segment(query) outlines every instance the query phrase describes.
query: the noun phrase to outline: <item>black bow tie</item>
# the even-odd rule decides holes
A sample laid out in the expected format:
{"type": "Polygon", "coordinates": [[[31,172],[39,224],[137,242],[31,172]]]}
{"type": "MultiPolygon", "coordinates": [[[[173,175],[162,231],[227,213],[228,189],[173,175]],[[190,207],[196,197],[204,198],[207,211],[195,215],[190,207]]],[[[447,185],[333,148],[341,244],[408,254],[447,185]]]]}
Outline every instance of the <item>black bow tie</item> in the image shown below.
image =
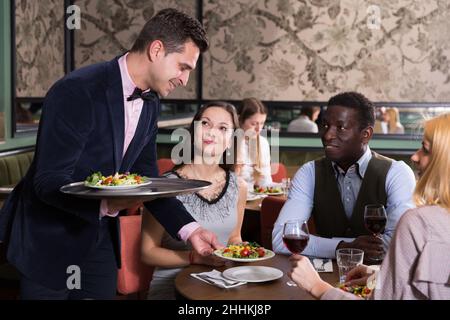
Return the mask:
{"type": "Polygon", "coordinates": [[[136,87],[133,92],[127,99],[127,101],[132,101],[139,98],[150,101],[155,100],[159,97],[158,96],[156,92],[151,90],[146,92],[143,92],[140,88],[136,87]]]}

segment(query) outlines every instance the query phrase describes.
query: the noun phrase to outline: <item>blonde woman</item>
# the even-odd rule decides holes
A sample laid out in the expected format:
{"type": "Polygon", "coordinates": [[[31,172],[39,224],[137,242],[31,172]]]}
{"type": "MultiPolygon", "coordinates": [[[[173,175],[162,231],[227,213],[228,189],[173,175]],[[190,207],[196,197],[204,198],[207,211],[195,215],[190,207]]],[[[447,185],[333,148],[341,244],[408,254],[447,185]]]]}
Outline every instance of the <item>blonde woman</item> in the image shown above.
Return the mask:
{"type": "Polygon", "coordinates": [[[252,191],[254,186],[267,186],[272,184],[270,160],[270,147],[266,138],[260,135],[267,118],[267,109],[261,101],[255,98],[247,98],[242,101],[241,107],[239,110],[239,123],[241,128],[245,133],[245,142],[241,144],[240,163],[239,175],[247,182],[247,188],[252,191]]]}
{"type": "MultiPolygon", "coordinates": [[[[247,191],[245,182],[236,176],[234,171],[236,159],[236,147],[233,143],[233,134],[238,125],[238,119],[234,106],[226,102],[216,101],[208,104],[201,108],[194,117],[190,127],[191,141],[191,163],[185,163],[176,167],[166,176],[176,179],[195,179],[211,181],[210,187],[197,193],[177,196],[189,212],[202,227],[206,227],[217,235],[218,241],[223,244],[233,244],[242,242],[241,231],[246,200],[247,191]]],[[[145,212],[143,216],[141,252],[142,260],[146,263],[156,267],[150,285],[148,299],[155,300],[176,299],[174,282],[176,275],[186,266],[192,264],[201,264],[213,266],[220,266],[224,264],[224,260],[213,255],[204,257],[196,253],[185,242],[171,238],[165,230],[152,215],[145,212]]]]}
{"type": "Polygon", "coordinates": [[[398,108],[387,108],[385,113],[383,115],[383,119],[387,124],[388,133],[391,134],[403,134],[404,132],[404,128],[400,121],[399,111],[398,108]]]}
{"type": "MultiPolygon", "coordinates": [[[[420,177],[415,189],[414,198],[418,207],[407,211],[402,217],[398,224],[387,255],[381,266],[376,282],[376,286],[370,298],[378,300],[385,299],[395,300],[400,299],[439,299],[450,300],[450,160],[450,113],[426,121],[422,146],[411,158],[417,168],[420,177]]],[[[317,298],[324,299],[357,299],[353,295],[333,287],[321,279],[307,258],[298,255],[293,257],[293,268],[290,275],[294,281],[317,298]]],[[[365,285],[372,271],[368,266],[360,266],[350,271],[346,280],[349,284],[365,285]]]]}

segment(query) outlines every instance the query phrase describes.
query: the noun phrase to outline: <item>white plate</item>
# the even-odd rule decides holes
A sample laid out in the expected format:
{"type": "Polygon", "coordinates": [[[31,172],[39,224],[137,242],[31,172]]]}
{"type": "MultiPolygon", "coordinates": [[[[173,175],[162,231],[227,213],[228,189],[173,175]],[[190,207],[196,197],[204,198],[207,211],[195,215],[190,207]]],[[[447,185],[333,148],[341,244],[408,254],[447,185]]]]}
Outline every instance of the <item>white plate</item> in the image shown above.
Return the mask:
{"type": "Polygon", "coordinates": [[[221,274],[226,278],[236,281],[255,282],[263,282],[275,280],[280,278],[283,276],[283,272],[280,270],[275,268],[263,266],[242,266],[240,267],[234,267],[226,270],[221,274]]]}
{"type": "Polygon", "coordinates": [[[264,198],[268,196],[267,194],[260,194],[248,193],[247,196],[247,201],[253,201],[259,199],[264,198]]]}
{"type": "Polygon", "coordinates": [[[265,253],[264,257],[256,258],[236,258],[223,256],[223,249],[217,249],[219,250],[215,250],[214,253],[215,255],[228,260],[239,262],[252,262],[266,260],[274,257],[275,255],[276,254],[272,251],[267,249],[265,249],[265,253]]]}
{"type": "Polygon", "coordinates": [[[152,182],[149,177],[144,177],[141,179],[145,182],[139,184],[131,185],[108,186],[101,186],[103,185],[96,186],[85,184],[85,186],[91,188],[95,189],[108,190],[122,190],[133,189],[148,185],[152,183],[152,182]]]}

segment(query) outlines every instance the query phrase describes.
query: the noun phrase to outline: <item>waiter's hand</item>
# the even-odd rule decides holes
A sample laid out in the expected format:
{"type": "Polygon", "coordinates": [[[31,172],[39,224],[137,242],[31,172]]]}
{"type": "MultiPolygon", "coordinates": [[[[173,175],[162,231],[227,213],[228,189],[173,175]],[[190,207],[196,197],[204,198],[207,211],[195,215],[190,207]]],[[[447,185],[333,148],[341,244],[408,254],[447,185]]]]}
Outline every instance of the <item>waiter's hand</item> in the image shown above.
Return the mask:
{"type": "Polygon", "coordinates": [[[108,200],[107,201],[107,207],[109,212],[116,212],[120,211],[124,209],[133,208],[142,206],[142,201],[130,200],[110,199],[108,200]]]}
{"type": "Polygon", "coordinates": [[[195,251],[202,256],[206,256],[212,254],[214,250],[219,249],[225,247],[217,241],[217,237],[214,233],[201,227],[199,227],[192,233],[188,239],[192,246],[195,251]]]}

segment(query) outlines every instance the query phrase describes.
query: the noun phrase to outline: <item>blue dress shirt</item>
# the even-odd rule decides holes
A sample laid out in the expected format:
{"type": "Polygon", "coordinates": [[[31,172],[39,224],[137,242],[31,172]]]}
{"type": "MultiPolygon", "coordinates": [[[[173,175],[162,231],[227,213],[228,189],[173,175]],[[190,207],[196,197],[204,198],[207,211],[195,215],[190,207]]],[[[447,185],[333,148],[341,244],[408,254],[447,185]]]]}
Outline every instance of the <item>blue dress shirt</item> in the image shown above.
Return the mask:
{"type": "MultiPolygon", "coordinates": [[[[274,226],[272,237],[272,246],[276,253],[291,254],[284,245],[282,239],[283,226],[286,221],[295,219],[308,220],[312,213],[315,184],[315,165],[313,160],[305,164],[299,169],[294,178],[286,201],[274,226]]],[[[382,238],[385,249],[388,247],[397,223],[404,212],[409,209],[414,207],[412,197],[415,186],[415,177],[410,167],[402,161],[393,161],[387,174],[385,188],[387,196],[386,210],[388,218],[385,230],[382,238]]],[[[346,215],[350,218],[369,162],[372,156],[369,146],[360,159],[345,172],[333,163],[339,191],[346,215]]],[[[309,242],[303,253],[305,255],[328,258],[335,258],[335,250],[340,241],[352,242],[355,238],[325,238],[311,235],[309,242]]]]}

